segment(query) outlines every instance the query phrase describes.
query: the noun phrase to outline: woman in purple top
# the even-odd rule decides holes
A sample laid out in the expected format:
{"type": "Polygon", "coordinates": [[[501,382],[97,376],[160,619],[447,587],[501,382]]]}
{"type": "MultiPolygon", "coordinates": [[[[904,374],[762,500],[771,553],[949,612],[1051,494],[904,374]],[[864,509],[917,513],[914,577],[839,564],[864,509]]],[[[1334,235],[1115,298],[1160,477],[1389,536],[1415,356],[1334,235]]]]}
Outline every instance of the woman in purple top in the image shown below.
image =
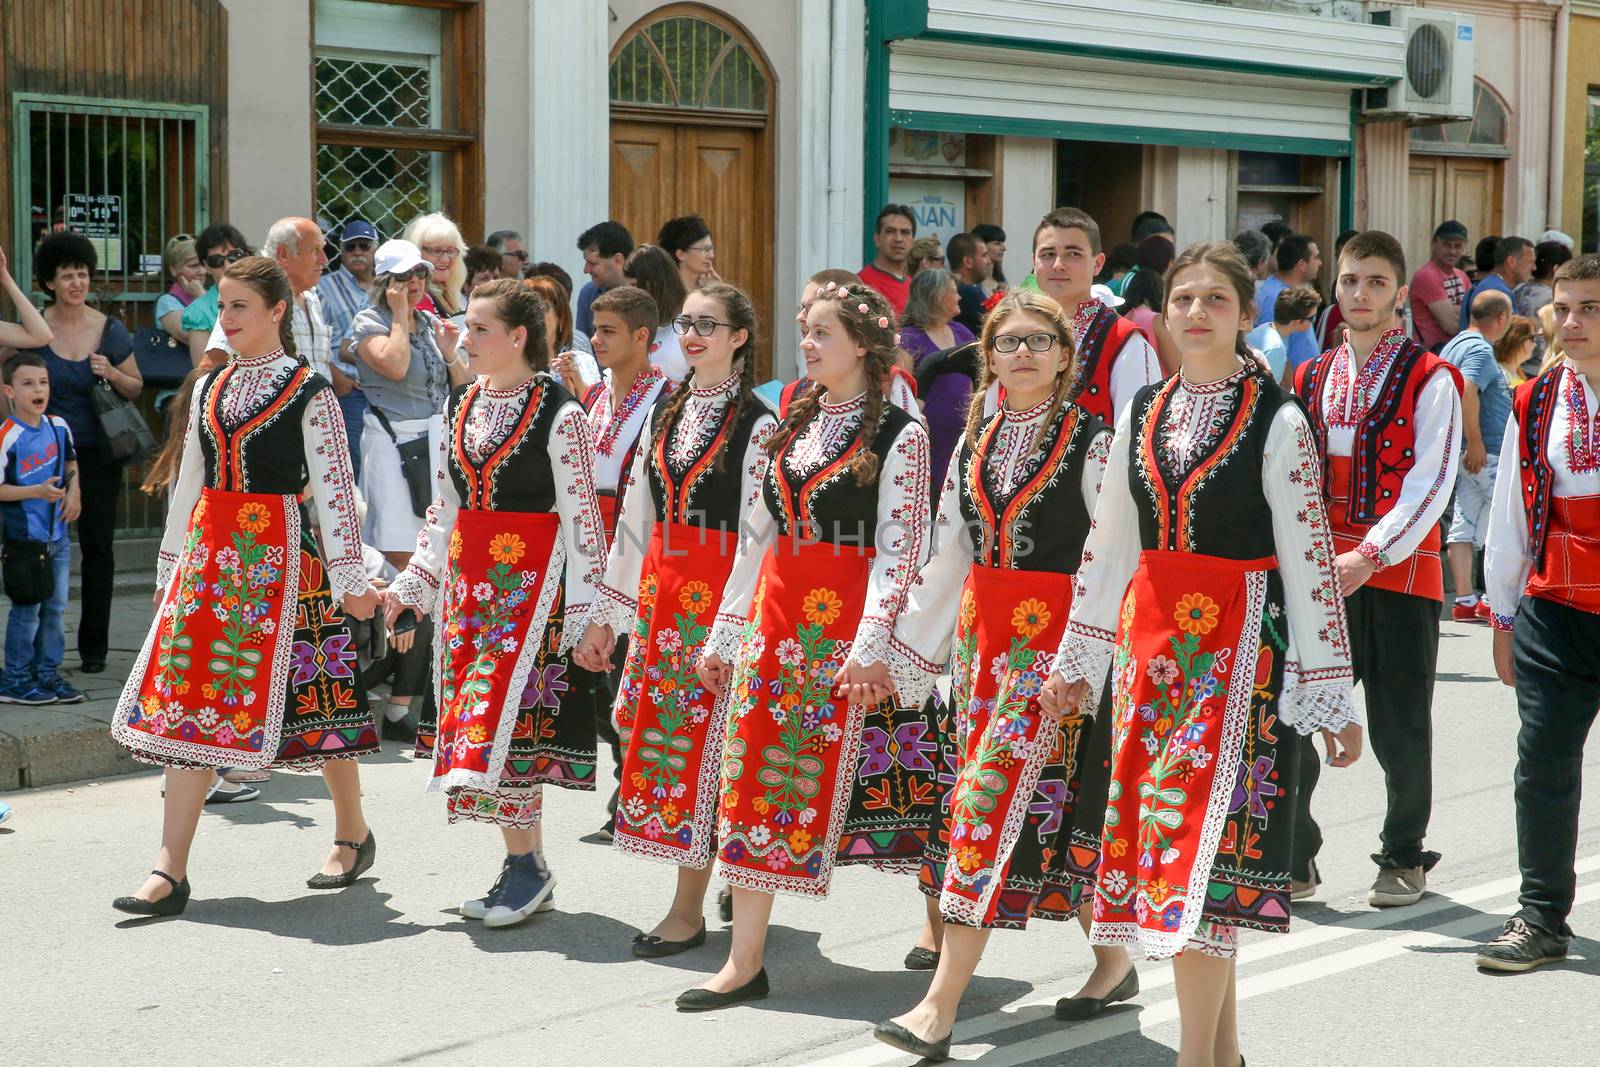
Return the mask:
{"type": "MultiPolygon", "coordinates": [[[[955,276],[944,270],[927,269],[912,278],[900,334],[901,346],[918,366],[932,354],[970,343],[975,339],[967,326],[953,320],[959,308],[955,276]]],[[[965,428],[968,404],[973,384],[965,374],[949,373],[933,378],[922,398],[922,406],[931,441],[932,484],[936,493],[942,488],[949,459],[965,428]]]]}

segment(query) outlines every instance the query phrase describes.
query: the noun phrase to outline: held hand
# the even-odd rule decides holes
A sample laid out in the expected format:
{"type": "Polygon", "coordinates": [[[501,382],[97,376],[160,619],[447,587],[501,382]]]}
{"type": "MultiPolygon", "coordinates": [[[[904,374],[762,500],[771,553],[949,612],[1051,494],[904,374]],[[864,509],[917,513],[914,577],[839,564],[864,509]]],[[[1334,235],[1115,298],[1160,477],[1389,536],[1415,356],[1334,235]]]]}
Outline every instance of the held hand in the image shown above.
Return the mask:
{"type": "Polygon", "coordinates": [[[1357,761],[1361,754],[1363,742],[1362,727],[1356,723],[1350,723],[1336,733],[1325,729],[1321,731],[1328,756],[1327,763],[1333,767],[1346,767],[1357,761]]]}
{"type": "Polygon", "coordinates": [[[1369,558],[1356,550],[1340,554],[1336,560],[1336,566],[1342,597],[1349,597],[1376,573],[1376,567],[1369,558]]]}
{"type": "Polygon", "coordinates": [[[1073,713],[1086,698],[1088,690],[1088,682],[1081,680],[1069,682],[1053,671],[1042,688],[1040,695],[1040,707],[1046,714],[1059,719],[1073,713]]]}
{"type": "Polygon", "coordinates": [[[383,612],[384,625],[388,629],[392,629],[393,625],[401,612],[405,609],[406,605],[402,602],[398,593],[391,589],[384,589],[380,595],[383,612]]]}
{"type": "Polygon", "coordinates": [[[392,283],[386,289],[386,301],[392,317],[400,320],[410,312],[405,286],[400,284],[392,283]]]}
{"type": "Polygon", "coordinates": [[[346,594],[343,599],[343,610],[348,614],[358,620],[368,620],[372,618],[379,604],[379,593],[369,586],[365,591],[358,595],[346,594]]]}
{"type": "Polygon", "coordinates": [[[1513,653],[1513,631],[1496,629],[1493,634],[1493,656],[1496,673],[1499,679],[1505,686],[1514,687],[1516,683],[1513,653]]]}
{"type": "Polygon", "coordinates": [[[1487,452],[1482,440],[1468,442],[1462,459],[1462,466],[1471,474],[1478,474],[1483,468],[1487,459],[1487,452]]]}
{"type": "Polygon", "coordinates": [[[880,662],[867,665],[860,664],[850,658],[844,665],[835,680],[835,694],[845,698],[854,706],[875,706],[895,695],[896,690],[886,664],[880,662]]]}
{"type": "Polygon", "coordinates": [[[101,378],[109,378],[112,371],[112,365],[109,359],[100,353],[92,353],[88,356],[92,373],[101,378]]]}
{"type": "Polygon", "coordinates": [[[53,502],[61,501],[66,497],[67,491],[60,488],[58,483],[61,479],[57,476],[52,476],[32,487],[34,497],[53,502]]]}
{"type": "Polygon", "coordinates": [[[708,653],[701,658],[697,671],[700,681],[713,696],[721,696],[728,683],[732,670],[716,653],[708,653]]]}
{"type": "Polygon", "coordinates": [[[590,622],[587,627],[580,645],[589,647],[600,659],[609,662],[615,650],[616,641],[612,626],[590,622]]]}

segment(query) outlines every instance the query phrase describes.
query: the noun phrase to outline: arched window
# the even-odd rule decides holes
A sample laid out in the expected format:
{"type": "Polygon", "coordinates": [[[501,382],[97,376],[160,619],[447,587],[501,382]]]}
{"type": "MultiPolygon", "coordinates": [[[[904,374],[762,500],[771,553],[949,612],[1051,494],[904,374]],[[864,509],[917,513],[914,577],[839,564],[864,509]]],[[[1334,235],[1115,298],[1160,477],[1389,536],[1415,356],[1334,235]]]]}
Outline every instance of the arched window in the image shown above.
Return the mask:
{"type": "Polygon", "coordinates": [[[1509,122],[1507,108],[1498,95],[1480,80],[1475,80],[1473,118],[1443,124],[1414,127],[1410,132],[1410,142],[1414,151],[1434,154],[1456,154],[1478,156],[1509,156],[1509,122]]]}
{"type": "Polygon", "coordinates": [[[765,116],[769,109],[769,86],[762,65],[746,44],[717,23],[687,15],[673,15],[643,26],[622,44],[610,66],[610,101],[614,107],[703,111],[765,116]]]}

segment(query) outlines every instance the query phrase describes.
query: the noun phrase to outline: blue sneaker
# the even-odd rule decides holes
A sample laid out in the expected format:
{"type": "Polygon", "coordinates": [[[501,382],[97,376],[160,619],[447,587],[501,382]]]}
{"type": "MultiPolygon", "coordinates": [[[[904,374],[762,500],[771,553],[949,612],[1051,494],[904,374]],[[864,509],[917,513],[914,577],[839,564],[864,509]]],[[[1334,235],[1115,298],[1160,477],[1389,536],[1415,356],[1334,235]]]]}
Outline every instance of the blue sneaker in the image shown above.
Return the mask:
{"type": "Polygon", "coordinates": [[[25,681],[6,684],[0,687],[0,703],[5,703],[36,706],[54,704],[58,698],[54,693],[43,688],[30,679],[25,681]]]}
{"type": "Polygon", "coordinates": [[[12,816],[12,809],[10,805],[0,801],[0,824],[5,822],[12,816]]]}
{"type": "Polygon", "coordinates": [[[88,699],[85,693],[77,689],[57,674],[50,678],[42,678],[37,680],[37,687],[55,695],[56,703],[67,704],[83,703],[88,699]]]}
{"type": "Polygon", "coordinates": [[[484,916],[483,921],[486,927],[507,927],[523,922],[541,908],[553,890],[554,878],[537,853],[530,853],[522,856],[510,857],[505,870],[506,879],[497,901],[484,916]]]}

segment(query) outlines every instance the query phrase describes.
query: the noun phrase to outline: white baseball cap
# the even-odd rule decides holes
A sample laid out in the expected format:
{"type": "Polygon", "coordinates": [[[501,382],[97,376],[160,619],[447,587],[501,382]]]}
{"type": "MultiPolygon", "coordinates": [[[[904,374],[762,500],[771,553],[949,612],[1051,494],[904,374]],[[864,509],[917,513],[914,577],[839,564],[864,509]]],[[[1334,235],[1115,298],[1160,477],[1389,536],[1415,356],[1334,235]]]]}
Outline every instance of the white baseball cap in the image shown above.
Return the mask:
{"type": "Polygon", "coordinates": [[[379,246],[374,257],[374,269],[379,274],[405,275],[420,265],[432,267],[423,257],[415,243],[401,239],[391,239],[379,246]]]}
{"type": "Polygon", "coordinates": [[[1091,294],[1093,298],[1113,309],[1120,307],[1125,303],[1125,299],[1115,294],[1107,285],[1097,283],[1091,286],[1091,294]]]}

